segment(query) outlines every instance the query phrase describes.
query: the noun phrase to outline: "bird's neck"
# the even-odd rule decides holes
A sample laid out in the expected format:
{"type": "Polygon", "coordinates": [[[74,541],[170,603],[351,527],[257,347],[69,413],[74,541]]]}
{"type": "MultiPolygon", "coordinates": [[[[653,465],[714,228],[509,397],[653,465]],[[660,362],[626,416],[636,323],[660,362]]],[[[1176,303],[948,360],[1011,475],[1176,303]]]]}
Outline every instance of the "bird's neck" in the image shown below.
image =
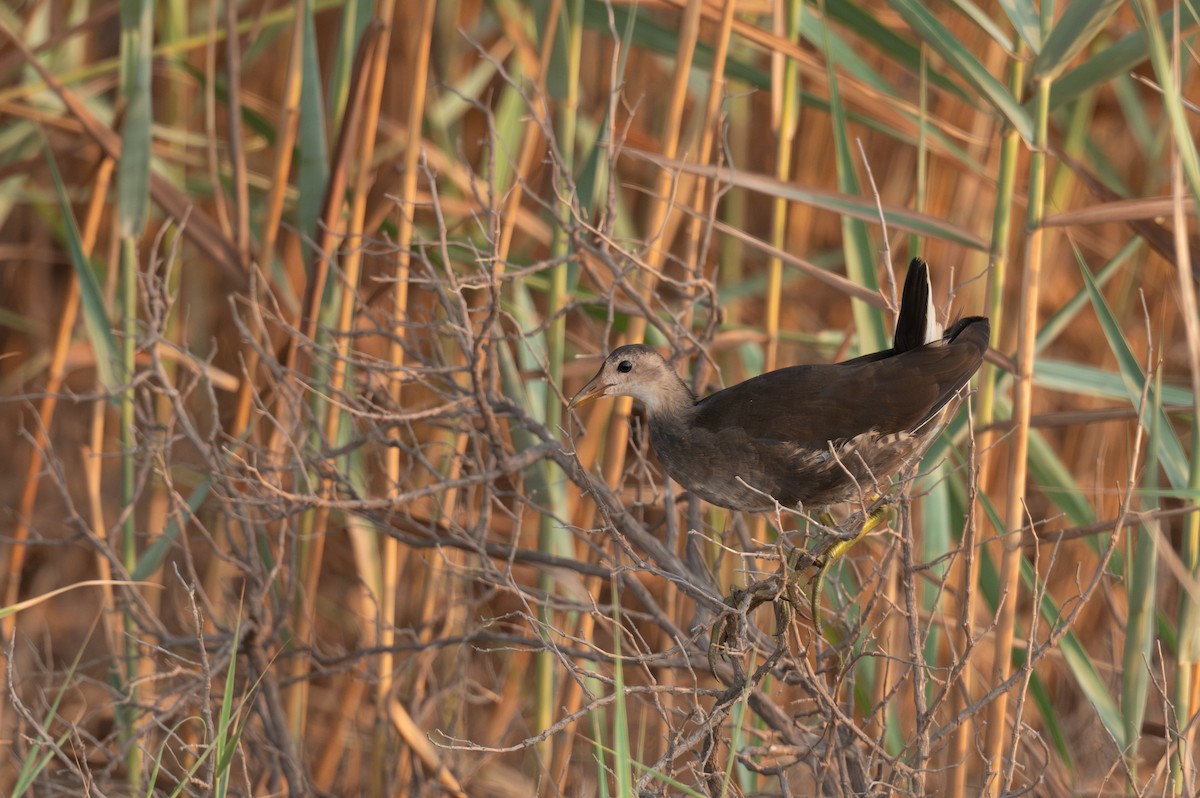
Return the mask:
{"type": "Polygon", "coordinates": [[[694,413],[696,397],[687,385],[676,375],[672,375],[673,379],[665,380],[655,386],[655,391],[646,392],[638,397],[646,408],[647,416],[652,420],[660,422],[684,421],[694,413]]]}

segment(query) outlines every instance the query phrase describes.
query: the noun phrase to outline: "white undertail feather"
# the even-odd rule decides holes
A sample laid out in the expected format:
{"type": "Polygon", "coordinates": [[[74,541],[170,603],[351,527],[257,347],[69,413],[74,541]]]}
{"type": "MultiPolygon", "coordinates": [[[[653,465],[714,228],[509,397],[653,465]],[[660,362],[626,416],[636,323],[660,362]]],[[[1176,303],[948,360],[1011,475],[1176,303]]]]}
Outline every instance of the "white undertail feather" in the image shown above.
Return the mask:
{"type": "MultiPolygon", "coordinates": [[[[933,301],[932,290],[927,290],[926,295],[927,299],[926,318],[926,330],[924,338],[924,342],[928,344],[941,339],[944,332],[942,325],[937,320],[937,313],[933,301]]],[[[928,279],[928,273],[926,270],[926,279],[928,279]]]]}

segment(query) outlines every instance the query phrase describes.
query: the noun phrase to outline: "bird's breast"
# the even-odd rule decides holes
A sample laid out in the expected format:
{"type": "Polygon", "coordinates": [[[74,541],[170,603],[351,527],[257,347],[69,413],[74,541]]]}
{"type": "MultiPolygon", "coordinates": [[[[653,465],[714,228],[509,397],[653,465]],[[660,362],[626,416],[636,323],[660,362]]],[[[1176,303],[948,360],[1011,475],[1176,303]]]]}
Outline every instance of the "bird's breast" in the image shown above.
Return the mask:
{"type": "Polygon", "coordinates": [[[873,430],[843,441],[829,442],[822,449],[786,441],[752,438],[737,426],[714,431],[683,424],[650,421],[650,442],[668,475],[687,490],[713,505],[746,512],[771,512],[779,505],[814,510],[833,504],[867,498],[905,462],[918,445],[917,437],[906,433],[881,435],[873,430]]]}

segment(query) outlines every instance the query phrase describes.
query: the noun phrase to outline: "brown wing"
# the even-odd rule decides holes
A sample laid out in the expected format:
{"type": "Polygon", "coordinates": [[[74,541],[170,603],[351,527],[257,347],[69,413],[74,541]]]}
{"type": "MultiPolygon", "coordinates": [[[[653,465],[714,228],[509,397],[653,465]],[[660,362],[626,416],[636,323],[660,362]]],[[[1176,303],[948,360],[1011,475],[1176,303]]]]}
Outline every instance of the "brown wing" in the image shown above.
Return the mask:
{"type": "Polygon", "coordinates": [[[859,359],[838,364],[797,366],[770,372],[711,395],[698,403],[696,425],[712,432],[739,428],[751,439],[784,441],[802,447],[825,448],[828,442],[848,439],[871,430],[885,434],[915,429],[941,409],[980,367],[990,332],[987,319],[974,317],[960,320],[939,341],[873,360],[859,359]]]}

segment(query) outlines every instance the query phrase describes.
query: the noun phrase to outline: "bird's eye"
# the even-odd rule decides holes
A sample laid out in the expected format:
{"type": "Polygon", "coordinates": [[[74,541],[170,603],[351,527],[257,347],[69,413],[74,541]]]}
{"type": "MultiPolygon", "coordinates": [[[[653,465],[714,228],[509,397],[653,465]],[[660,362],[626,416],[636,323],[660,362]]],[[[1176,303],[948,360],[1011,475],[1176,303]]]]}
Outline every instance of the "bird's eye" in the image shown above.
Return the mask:
{"type": "Polygon", "coordinates": [[[627,360],[623,360],[617,365],[617,370],[622,373],[627,373],[631,371],[633,367],[632,361],[627,360]]]}

